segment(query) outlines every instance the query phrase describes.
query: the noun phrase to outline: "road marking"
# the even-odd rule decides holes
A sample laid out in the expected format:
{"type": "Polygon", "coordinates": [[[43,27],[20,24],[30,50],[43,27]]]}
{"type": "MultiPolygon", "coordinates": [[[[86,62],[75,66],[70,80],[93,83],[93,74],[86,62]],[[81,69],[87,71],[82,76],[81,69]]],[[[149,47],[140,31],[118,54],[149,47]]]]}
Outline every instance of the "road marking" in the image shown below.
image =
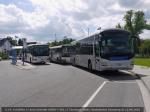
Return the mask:
{"type": "Polygon", "coordinates": [[[138,84],[141,91],[142,97],[143,97],[143,101],[145,106],[145,110],[146,112],[150,112],[150,105],[149,107],[150,103],[150,96],[149,92],[141,80],[137,80],[137,84],[138,84]]]}
{"type": "Polygon", "coordinates": [[[88,106],[92,101],[95,97],[100,91],[108,81],[104,81],[98,88],[92,95],[86,102],[82,107],[88,107],[88,106]]]}

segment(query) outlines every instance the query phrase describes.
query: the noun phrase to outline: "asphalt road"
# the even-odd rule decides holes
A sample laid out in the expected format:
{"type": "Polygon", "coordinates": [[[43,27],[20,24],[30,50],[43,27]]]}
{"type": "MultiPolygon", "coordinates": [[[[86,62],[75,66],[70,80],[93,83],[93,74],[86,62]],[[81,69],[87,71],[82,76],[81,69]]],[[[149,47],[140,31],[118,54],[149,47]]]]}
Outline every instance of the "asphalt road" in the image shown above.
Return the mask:
{"type": "Polygon", "coordinates": [[[86,107],[90,106],[91,107],[120,107],[144,107],[143,99],[141,94],[140,89],[136,81],[137,79],[135,76],[128,74],[120,72],[103,72],[101,73],[97,72],[91,73],[86,70],[82,68],[76,67],[69,65],[50,64],[44,65],[33,65],[37,67],[30,70],[22,70],[10,64],[10,61],[1,61],[0,64],[0,107],[7,106],[33,106],[40,107],[38,106],[58,107],[86,107]]]}

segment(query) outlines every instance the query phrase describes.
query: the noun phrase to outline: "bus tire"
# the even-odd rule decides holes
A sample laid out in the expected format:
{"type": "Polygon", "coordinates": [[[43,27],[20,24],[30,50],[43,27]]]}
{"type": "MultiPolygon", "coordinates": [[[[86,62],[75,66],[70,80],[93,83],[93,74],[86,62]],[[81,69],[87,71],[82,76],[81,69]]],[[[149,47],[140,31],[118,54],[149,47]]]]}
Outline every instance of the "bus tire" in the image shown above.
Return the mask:
{"type": "Polygon", "coordinates": [[[92,64],[90,60],[88,62],[88,68],[91,72],[92,70],[92,64]]]}

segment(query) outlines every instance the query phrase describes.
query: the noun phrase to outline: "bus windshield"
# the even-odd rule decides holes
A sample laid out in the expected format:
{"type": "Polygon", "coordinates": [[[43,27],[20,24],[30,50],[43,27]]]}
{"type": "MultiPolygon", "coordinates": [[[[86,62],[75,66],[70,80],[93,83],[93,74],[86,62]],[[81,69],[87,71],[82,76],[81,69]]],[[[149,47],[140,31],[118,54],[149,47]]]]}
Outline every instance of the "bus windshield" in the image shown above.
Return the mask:
{"type": "Polygon", "coordinates": [[[129,35],[108,35],[110,36],[103,37],[101,43],[101,54],[106,56],[123,55],[127,54],[125,55],[131,55],[129,54],[133,53],[133,47],[132,49],[131,39],[129,35]]]}
{"type": "Polygon", "coordinates": [[[38,45],[33,47],[32,55],[35,56],[49,56],[49,49],[48,45],[38,45]]]}
{"type": "Polygon", "coordinates": [[[70,55],[74,54],[75,50],[75,47],[71,46],[67,46],[63,47],[63,49],[62,53],[64,53],[62,55],[66,57],[70,57],[70,55]]]}

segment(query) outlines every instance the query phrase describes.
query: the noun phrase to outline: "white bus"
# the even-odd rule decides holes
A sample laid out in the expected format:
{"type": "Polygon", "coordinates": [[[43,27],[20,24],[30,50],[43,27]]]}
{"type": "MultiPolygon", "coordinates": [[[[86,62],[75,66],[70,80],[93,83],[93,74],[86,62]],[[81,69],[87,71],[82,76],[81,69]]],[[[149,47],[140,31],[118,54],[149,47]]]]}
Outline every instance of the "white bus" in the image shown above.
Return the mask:
{"type": "Polygon", "coordinates": [[[65,63],[71,63],[71,59],[70,61],[72,55],[73,55],[75,51],[75,47],[72,45],[62,45],[58,46],[50,47],[50,59],[52,62],[65,63]]]}
{"type": "Polygon", "coordinates": [[[28,45],[26,50],[25,53],[25,61],[32,63],[44,63],[48,62],[49,58],[49,45],[45,44],[34,44],[32,45],[28,45]]]}
{"type": "Polygon", "coordinates": [[[73,57],[73,64],[88,68],[88,69],[93,70],[101,71],[106,70],[131,70],[133,67],[133,60],[134,54],[133,43],[133,39],[130,33],[127,31],[119,29],[109,29],[105,30],[100,32],[101,33],[95,34],[93,35],[78,41],[77,40],[76,47],[76,52],[74,56],[73,57]]]}

